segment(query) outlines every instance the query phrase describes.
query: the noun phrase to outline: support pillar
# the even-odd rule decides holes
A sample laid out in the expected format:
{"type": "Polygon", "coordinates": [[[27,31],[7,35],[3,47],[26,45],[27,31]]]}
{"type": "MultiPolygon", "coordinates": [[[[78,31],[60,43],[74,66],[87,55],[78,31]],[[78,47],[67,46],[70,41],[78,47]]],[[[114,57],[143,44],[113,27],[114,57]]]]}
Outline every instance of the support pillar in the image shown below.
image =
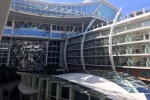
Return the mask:
{"type": "Polygon", "coordinates": [[[51,93],[51,85],[49,81],[50,80],[47,80],[46,85],[46,100],[51,100],[51,98],[49,98],[49,96],[51,93]]]}
{"type": "Polygon", "coordinates": [[[91,29],[91,27],[95,21],[97,19],[95,19],[91,20],[91,21],[86,29],[84,34],[83,35],[81,43],[81,47],[80,52],[82,65],[84,71],[86,71],[84,60],[84,52],[83,51],[84,47],[84,43],[85,37],[88,32],[87,32],[90,27],[91,29]]]}
{"type": "Polygon", "coordinates": [[[69,100],[74,100],[74,91],[71,86],[69,89],[69,100]]]}
{"type": "Polygon", "coordinates": [[[84,42],[86,34],[87,33],[84,33],[81,44],[81,51],[80,52],[82,65],[84,71],[86,71],[84,60],[84,51],[83,53],[84,46],[84,42]]]}
{"type": "Polygon", "coordinates": [[[0,18],[0,40],[1,40],[3,32],[3,30],[5,26],[6,21],[7,21],[10,7],[11,3],[12,0],[0,0],[0,13],[1,11],[0,18]]]}
{"type": "Polygon", "coordinates": [[[88,100],[91,100],[91,96],[89,94],[88,96],[88,100]]]}
{"type": "Polygon", "coordinates": [[[68,72],[68,68],[66,58],[66,51],[67,49],[68,37],[65,43],[64,52],[64,62],[66,71],[68,72]]]}
{"type": "Polygon", "coordinates": [[[12,44],[12,37],[14,30],[15,23],[16,22],[12,21],[12,28],[11,33],[11,37],[9,43],[8,52],[7,56],[8,54],[7,59],[6,67],[7,66],[9,66],[9,62],[10,58],[11,54],[10,56],[12,44]]]}
{"type": "Polygon", "coordinates": [[[57,83],[56,96],[56,100],[60,100],[61,94],[61,88],[59,84],[57,83]]]}
{"type": "Polygon", "coordinates": [[[46,60],[45,64],[47,67],[48,57],[48,50],[49,42],[47,40],[46,47],[47,45],[46,50],[46,60]]]}
{"type": "Polygon", "coordinates": [[[38,91],[38,93],[37,100],[41,100],[40,94],[42,85],[42,80],[43,79],[39,78],[38,91]]]}
{"type": "Polygon", "coordinates": [[[82,21],[82,34],[84,31],[84,23],[82,21]]]}
{"type": "MultiPolygon", "coordinates": [[[[32,89],[34,89],[35,85],[35,76],[31,76],[32,78],[32,89]]],[[[37,83],[36,82],[36,84],[37,84],[37,83]]]]}

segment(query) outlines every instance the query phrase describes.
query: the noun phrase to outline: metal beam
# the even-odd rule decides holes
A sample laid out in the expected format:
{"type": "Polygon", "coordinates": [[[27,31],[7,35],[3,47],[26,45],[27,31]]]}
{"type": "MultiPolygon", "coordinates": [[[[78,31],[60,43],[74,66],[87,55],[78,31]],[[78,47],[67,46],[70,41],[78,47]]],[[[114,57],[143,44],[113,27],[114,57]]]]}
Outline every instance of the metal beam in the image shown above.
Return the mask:
{"type": "Polygon", "coordinates": [[[116,70],[113,57],[112,44],[112,37],[115,26],[115,25],[120,14],[121,14],[122,8],[120,8],[115,17],[113,21],[113,23],[111,27],[109,38],[109,55],[112,68],[113,71],[116,72],[116,70]]]}
{"type": "Polygon", "coordinates": [[[68,40],[68,36],[66,41],[65,41],[64,54],[64,62],[66,71],[68,72],[68,68],[66,58],[66,53],[68,40]]]}
{"type": "Polygon", "coordinates": [[[89,24],[85,31],[85,32],[89,31],[87,30],[90,29],[93,24],[94,23],[96,19],[93,19],[89,24]]]}
{"type": "Polygon", "coordinates": [[[81,48],[80,52],[82,65],[84,71],[86,71],[84,60],[84,52],[83,51],[84,47],[84,43],[85,37],[88,32],[87,32],[90,27],[92,26],[95,21],[95,19],[91,20],[91,21],[86,29],[84,34],[83,35],[81,43],[81,48]]]}
{"type": "Polygon", "coordinates": [[[0,13],[1,11],[0,18],[0,40],[1,40],[4,27],[8,17],[10,7],[11,1],[12,0],[0,0],[0,13]]]}

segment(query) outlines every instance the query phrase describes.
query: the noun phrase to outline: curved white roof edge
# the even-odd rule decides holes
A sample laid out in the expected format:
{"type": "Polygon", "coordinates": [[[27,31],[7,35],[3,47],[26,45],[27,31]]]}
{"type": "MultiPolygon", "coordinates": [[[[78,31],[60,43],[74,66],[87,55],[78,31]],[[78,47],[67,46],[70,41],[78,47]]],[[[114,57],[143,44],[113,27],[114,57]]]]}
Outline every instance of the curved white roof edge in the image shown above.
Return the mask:
{"type": "Polygon", "coordinates": [[[81,3],[92,3],[94,1],[90,0],[85,0],[81,3]]]}
{"type": "MultiPolygon", "coordinates": [[[[88,3],[84,3],[80,2],[82,3],[67,3],[53,2],[49,1],[37,0],[27,0],[27,1],[38,4],[48,4],[46,5],[51,4],[52,4],[56,5],[54,4],[59,5],[68,5],[72,6],[73,5],[78,5],[76,6],[80,5],[84,5],[88,3]]],[[[100,1],[93,1],[95,2],[91,2],[87,4],[94,4],[102,2],[100,1]]]]}
{"type": "Polygon", "coordinates": [[[83,15],[75,16],[56,16],[44,15],[34,14],[21,11],[23,12],[19,11],[18,11],[11,9],[9,10],[16,13],[19,13],[29,15],[42,17],[55,18],[82,18],[86,17],[84,18],[88,17],[92,17],[92,14],[91,16],[87,15],[83,15]]]}
{"type": "Polygon", "coordinates": [[[130,93],[118,85],[108,80],[101,77],[95,76],[90,74],[80,73],[70,73],[66,74],[63,74],[54,76],[56,77],[67,80],[68,81],[84,86],[96,91],[104,94],[107,95],[108,98],[115,100],[147,100],[144,94],[142,93],[130,93]]]}
{"type": "MultiPolygon", "coordinates": [[[[65,18],[63,19],[72,18],[93,18],[98,19],[104,21],[108,22],[107,21],[107,20],[101,17],[99,17],[92,15],[86,15],[72,16],[52,16],[42,15],[34,14],[23,12],[19,12],[11,9],[10,11],[15,12],[13,13],[17,13],[24,14],[34,16],[46,18],[59,18],[57,19],[62,18],[60,19],[65,18]]],[[[77,23],[77,22],[76,21],[76,23],[77,23]]],[[[79,22],[78,21],[78,23],[79,23],[79,22]]]]}

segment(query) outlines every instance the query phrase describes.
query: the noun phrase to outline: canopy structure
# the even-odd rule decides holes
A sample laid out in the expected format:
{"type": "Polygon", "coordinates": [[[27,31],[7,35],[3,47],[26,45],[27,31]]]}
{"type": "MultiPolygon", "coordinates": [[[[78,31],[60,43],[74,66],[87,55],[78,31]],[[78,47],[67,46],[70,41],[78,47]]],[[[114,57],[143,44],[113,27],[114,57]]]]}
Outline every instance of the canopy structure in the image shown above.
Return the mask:
{"type": "Polygon", "coordinates": [[[133,100],[147,100],[144,94],[142,93],[130,93],[120,86],[108,80],[101,77],[89,74],[79,73],[71,73],[67,74],[58,75],[55,77],[69,81],[73,83],[79,84],[80,85],[88,88],[91,90],[87,90],[86,93],[89,91],[95,91],[103,94],[107,96],[105,97],[115,100],[130,100],[128,99],[133,100]]]}

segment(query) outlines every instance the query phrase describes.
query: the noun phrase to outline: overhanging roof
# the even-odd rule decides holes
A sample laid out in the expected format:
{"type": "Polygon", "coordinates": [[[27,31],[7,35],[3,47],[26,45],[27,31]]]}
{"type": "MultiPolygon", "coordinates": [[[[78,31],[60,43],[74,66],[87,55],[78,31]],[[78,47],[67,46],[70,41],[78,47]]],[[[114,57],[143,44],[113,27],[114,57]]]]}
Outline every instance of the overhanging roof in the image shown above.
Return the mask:
{"type": "Polygon", "coordinates": [[[91,16],[79,16],[73,17],[75,16],[69,17],[64,17],[44,16],[35,15],[31,14],[18,12],[14,11],[11,10],[9,14],[9,15],[8,19],[11,20],[16,20],[29,21],[34,22],[32,21],[47,23],[59,25],[68,25],[77,26],[81,26],[82,24],[83,23],[84,23],[84,27],[87,27],[90,22],[92,19],[96,19],[95,23],[93,24],[95,25],[99,24],[99,26],[102,22],[106,22],[106,20],[98,18],[91,16]]]}

